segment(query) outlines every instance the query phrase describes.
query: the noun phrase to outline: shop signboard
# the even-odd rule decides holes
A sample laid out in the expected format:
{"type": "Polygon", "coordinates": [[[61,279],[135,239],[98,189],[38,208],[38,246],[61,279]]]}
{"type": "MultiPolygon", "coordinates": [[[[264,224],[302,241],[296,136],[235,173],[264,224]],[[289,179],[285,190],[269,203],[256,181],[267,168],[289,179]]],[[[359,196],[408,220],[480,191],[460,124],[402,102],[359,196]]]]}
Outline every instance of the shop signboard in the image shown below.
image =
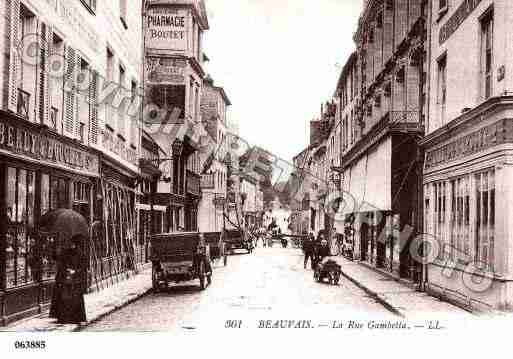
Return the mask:
{"type": "Polygon", "coordinates": [[[23,159],[37,161],[44,165],[78,171],[84,174],[94,176],[98,176],[99,172],[99,163],[98,156],[91,153],[77,145],[70,143],[65,139],[47,130],[34,129],[28,126],[23,126],[14,122],[10,122],[4,119],[0,119],[0,152],[21,157],[23,159]]]}
{"type": "Polygon", "coordinates": [[[157,57],[148,57],[146,60],[146,75],[148,83],[164,83],[181,85],[185,85],[185,77],[186,61],[183,59],[157,57]]]}
{"type": "Polygon", "coordinates": [[[172,7],[164,5],[151,5],[147,11],[145,20],[146,30],[145,43],[146,41],[146,49],[151,50],[159,50],[183,52],[187,51],[188,25],[188,10],[184,9],[176,9],[172,7]]]}

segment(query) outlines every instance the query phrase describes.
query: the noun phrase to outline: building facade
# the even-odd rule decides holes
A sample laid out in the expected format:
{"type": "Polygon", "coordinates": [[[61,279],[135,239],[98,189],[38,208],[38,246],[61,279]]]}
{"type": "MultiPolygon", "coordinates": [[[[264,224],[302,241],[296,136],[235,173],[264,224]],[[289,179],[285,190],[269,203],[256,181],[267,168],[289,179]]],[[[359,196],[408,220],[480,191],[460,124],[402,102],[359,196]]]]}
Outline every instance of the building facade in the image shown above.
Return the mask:
{"type": "Polygon", "coordinates": [[[202,121],[208,136],[205,140],[205,150],[202,154],[202,199],[200,203],[199,214],[199,230],[202,232],[221,232],[225,226],[225,219],[224,217],[227,200],[228,167],[226,162],[227,158],[228,138],[227,113],[231,103],[223,88],[215,86],[211,79],[206,79],[204,85],[201,101],[202,121]]]}
{"type": "Polygon", "coordinates": [[[423,133],[425,90],[423,75],[426,70],[424,60],[425,16],[426,9],[422,0],[380,1],[366,1],[354,38],[357,49],[345,66],[338,84],[339,119],[342,123],[342,152],[339,171],[342,176],[342,204],[338,214],[339,220],[351,228],[354,238],[354,258],[407,278],[419,280],[419,266],[412,259],[406,246],[400,245],[396,234],[408,225],[418,229],[422,219],[419,207],[419,185],[422,163],[418,150],[418,139],[423,133]]]}
{"type": "Polygon", "coordinates": [[[426,136],[422,142],[425,153],[424,178],[423,182],[425,232],[432,235],[441,244],[435,260],[427,266],[427,290],[434,294],[474,308],[510,309],[512,301],[512,276],[511,213],[512,193],[510,184],[513,177],[511,161],[512,150],[511,123],[513,76],[508,58],[513,52],[511,37],[511,17],[513,2],[504,0],[447,1],[431,1],[429,21],[430,94],[428,123],[426,121],[426,136]],[[469,278],[475,282],[486,283],[477,289],[469,278]]]}
{"type": "Polygon", "coordinates": [[[203,69],[204,57],[202,50],[202,40],[204,32],[209,28],[204,2],[188,0],[178,1],[148,1],[144,5],[144,18],[145,103],[146,107],[155,109],[146,111],[144,118],[145,125],[152,129],[151,135],[166,153],[167,163],[162,163],[164,175],[159,184],[154,200],[156,204],[167,207],[167,231],[196,231],[198,227],[198,208],[201,197],[200,183],[202,166],[200,153],[201,117],[201,97],[205,73],[203,69]]]}
{"type": "Polygon", "coordinates": [[[138,0],[114,1],[97,5],[96,1],[28,0],[8,0],[0,4],[0,77],[1,81],[0,92],[0,302],[1,324],[43,311],[51,298],[56,268],[53,252],[56,241],[55,235],[38,232],[38,221],[49,209],[70,208],[82,213],[90,224],[97,222],[101,224],[90,241],[89,285],[135,269],[145,261],[145,245],[137,240],[138,225],[137,203],[140,199],[138,158],[141,150],[140,113],[140,93],[142,63],[141,4],[138,0]]]}

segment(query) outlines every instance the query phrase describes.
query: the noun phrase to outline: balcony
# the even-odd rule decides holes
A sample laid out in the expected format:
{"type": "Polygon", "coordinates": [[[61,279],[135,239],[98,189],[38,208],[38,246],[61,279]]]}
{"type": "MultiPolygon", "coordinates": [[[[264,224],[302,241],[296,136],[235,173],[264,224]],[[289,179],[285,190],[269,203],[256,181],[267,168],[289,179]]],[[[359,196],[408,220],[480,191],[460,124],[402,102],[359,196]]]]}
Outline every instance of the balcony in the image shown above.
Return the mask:
{"type": "Polygon", "coordinates": [[[200,187],[202,190],[205,189],[213,189],[215,188],[215,184],[214,180],[215,178],[214,174],[204,174],[202,175],[201,176],[200,187]]]}
{"type": "Polygon", "coordinates": [[[20,116],[27,120],[28,120],[29,116],[29,108],[30,94],[22,89],[18,89],[17,113],[20,116]]]}
{"type": "Polygon", "coordinates": [[[390,124],[418,124],[419,122],[419,118],[420,116],[419,111],[393,111],[389,112],[390,124]]]}
{"type": "Polygon", "coordinates": [[[199,197],[201,194],[201,176],[193,172],[189,171],[187,171],[186,177],[186,181],[187,193],[191,195],[199,197]]]}

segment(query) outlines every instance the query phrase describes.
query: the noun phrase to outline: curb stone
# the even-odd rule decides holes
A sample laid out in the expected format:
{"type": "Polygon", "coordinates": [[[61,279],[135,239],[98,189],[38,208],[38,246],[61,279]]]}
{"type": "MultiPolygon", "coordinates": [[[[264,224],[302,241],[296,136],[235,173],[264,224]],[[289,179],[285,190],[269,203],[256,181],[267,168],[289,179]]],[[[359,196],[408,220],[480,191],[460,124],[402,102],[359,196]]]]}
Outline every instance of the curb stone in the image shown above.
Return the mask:
{"type": "Polygon", "coordinates": [[[109,310],[106,311],[89,320],[84,324],[77,325],[69,331],[74,332],[79,332],[85,329],[95,323],[96,323],[111,314],[131,304],[149,294],[152,290],[152,288],[149,288],[140,293],[135,295],[131,297],[126,301],[120,304],[114,304],[113,306],[109,306],[109,310]]]}
{"type": "Polygon", "coordinates": [[[400,310],[387,301],[385,297],[367,287],[359,281],[349,275],[342,270],[342,275],[348,279],[353,283],[360,288],[391,312],[395,315],[404,318],[406,317],[405,313],[400,310]]]}

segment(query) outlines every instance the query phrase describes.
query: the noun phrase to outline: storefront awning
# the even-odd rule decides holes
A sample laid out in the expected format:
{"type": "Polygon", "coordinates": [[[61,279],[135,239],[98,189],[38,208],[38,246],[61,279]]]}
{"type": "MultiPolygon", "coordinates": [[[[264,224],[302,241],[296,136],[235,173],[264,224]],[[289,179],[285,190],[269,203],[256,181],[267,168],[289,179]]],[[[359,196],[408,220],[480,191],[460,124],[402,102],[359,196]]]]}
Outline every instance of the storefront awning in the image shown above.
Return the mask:
{"type": "Polygon", "coordinates": [[[387,211],[391,210],[391,148],[392,142],[390,137],[377,147],[363,156],[353,165],[345,170],[344,175],[344,179],[343,196],[345,197],[340,209],[343,215],[353,213],[379,211],[387,211]]]}

